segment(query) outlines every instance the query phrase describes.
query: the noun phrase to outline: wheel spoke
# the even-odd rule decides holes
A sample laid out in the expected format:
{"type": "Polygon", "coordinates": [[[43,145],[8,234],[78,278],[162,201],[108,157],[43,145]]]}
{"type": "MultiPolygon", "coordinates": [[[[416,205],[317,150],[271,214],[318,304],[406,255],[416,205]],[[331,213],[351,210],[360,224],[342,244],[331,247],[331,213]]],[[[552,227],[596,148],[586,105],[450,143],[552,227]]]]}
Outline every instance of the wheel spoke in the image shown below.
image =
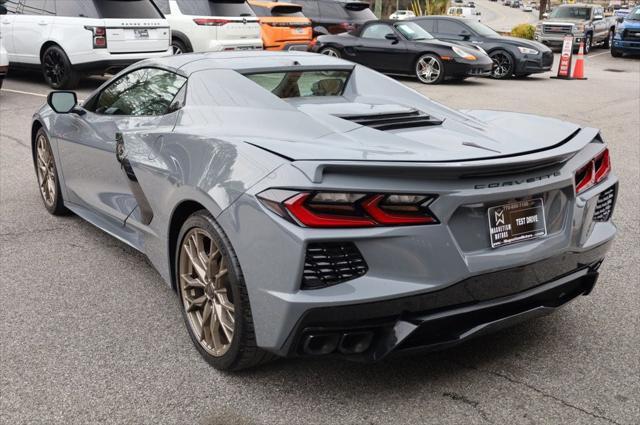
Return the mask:
{"type": "Polygon", "coordinates": [[[191,289],[200,289],[204,290],[206,286],[199,278],[195,278],[191,276],[188,274],[183,274],[182,273],[181,278],[184,283],[184,284],[183,288],[188,290],[191,289]]]}
{"type": "Polygon", "coordinates": [[[187,312],[191,312],[196,311],[202,309],[204,305],[207,300],[207,296],[203,295],[196,298],[193,298],[189,299],[189,297],[185,297],[185,299],[188,305],[187,308],[187,312]]]}

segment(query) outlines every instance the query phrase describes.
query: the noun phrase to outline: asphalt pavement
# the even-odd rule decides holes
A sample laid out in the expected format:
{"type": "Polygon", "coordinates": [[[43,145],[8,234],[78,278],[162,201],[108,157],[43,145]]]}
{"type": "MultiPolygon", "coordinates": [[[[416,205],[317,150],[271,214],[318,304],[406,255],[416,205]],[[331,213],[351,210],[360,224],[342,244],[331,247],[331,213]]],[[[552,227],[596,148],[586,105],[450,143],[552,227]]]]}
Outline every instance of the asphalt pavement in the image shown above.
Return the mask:
{"type": "MultiPolygon", "coordinates": [[[[222,374],[205,364],[187,336],[175,294],[167,288],[143,256],[76,217],[59,218],[50,216],[41,205],[29,145],[30,119],[49,91],[38,74],[11,74],[0,95],[0,424],[168,423],[173,424],[503,424],[640,424],[640,245],[638,211],[640,207],[640,60],[612,58],[606,50],[594,50],[587,60],[587,81],[549,80],[549,74],[505,81],[481,79],[429,87],[407,78],[401,81],[436,100],[457,108],[513,110],[551,116],[599,128],[610,147],[614,170],[620,179],[620,192],[614,218],[620,233],[602,269],[601,279],[591,295],[579,298],[555,314],[486,336],[445,352],[394,359],[371,365],[334,360],[283,360],[237,374],[222,374]]],[[[103,80],[87,79],[79,91],[82,98],[103,80]]]]}
{"type": "Polygon", "coordinates": [[[480,19],[482,23],[487,25],[496,31],[501,32],[510,32],[512,28],[519,24],[528,23],[535,24],[538,20],[538,11],[529,12],[525,12],[521,9],[504,6],[501,1],[492,2],[488,0],[478,0],[475,2],[477,10],[481,12],[480,19]]]}

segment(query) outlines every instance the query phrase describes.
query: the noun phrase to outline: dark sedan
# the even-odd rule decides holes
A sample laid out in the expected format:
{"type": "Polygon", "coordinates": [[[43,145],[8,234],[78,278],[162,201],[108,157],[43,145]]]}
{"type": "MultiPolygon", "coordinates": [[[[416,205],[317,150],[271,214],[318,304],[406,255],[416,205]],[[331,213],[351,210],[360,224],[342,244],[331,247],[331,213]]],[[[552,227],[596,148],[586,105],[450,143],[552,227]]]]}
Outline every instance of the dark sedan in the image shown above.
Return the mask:
{"type": "Polygon", "coordinates": [[[448,79],[462,80],[471,76],[489,76],[492,70],[493,62],[489,57],[478,49],[437,40],[415,23],[403,21],[370,21],[355,31],[338,35],[329,35],[318,37],[317,42],[310,47],[312,51],[336,57],[340,57],[369,67],[383,73],[402,75],[414,75],[424,84],[436,84],[448,79]]]}
{"type": "Polygon", "coordinates": [[[438,39],[483,48],[494,62],[495,66],[491,75],[495,79],[511,78],[511,76],[522,77],[535,73],[541,73],[551,70],[553,63],[553,53],[549,48],[540,43],[520,38],[502,36],[484,24],[470,20],[452,17],[435,16],[431,17],[422,17],[411,20],[438,39]]]}

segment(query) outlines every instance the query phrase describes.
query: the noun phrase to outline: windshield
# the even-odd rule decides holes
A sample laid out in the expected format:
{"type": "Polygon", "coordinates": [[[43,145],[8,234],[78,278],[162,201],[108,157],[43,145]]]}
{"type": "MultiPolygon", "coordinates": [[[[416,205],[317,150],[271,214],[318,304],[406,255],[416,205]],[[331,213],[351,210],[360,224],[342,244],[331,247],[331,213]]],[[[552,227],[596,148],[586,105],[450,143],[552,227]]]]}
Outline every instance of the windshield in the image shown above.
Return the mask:
{"type": "Polygon", "coordinates": [[[314,97],[317,96],[342,96],[347,82],[351,74],[351,70],[327,70],[325,71],[300,71],[278,72],[247,74],[245,76],[280,98],[314,97]]]}
{"type": "Polygon", "coordinates": [[[550,13],[550,18],[575,19],[586,20],[590,19],[591,13],[591,8],[581,7],[559,7],[554,10],[550,13]]]}
{"type": "Polygon", "coordinates": [[[628,20],[640,20],[640,6],[638,7],[636,7],[630,11],[626,18],[628,20]]]}
{"type": "Polygon", "coordinates": [[[423,28],[412,22],[396,23],[395,27],[407,40],[414,41],[426,40],[435,38],[431,34],[424,30],[423,28]]]}
{"type": "Polygon", "coordinates": [[[492,29],[485,25],[475,21],[469,21],[464,23],[468,26],[475,32],[479,35],[489,37],[497,37],[500,35],[492,29]]]}

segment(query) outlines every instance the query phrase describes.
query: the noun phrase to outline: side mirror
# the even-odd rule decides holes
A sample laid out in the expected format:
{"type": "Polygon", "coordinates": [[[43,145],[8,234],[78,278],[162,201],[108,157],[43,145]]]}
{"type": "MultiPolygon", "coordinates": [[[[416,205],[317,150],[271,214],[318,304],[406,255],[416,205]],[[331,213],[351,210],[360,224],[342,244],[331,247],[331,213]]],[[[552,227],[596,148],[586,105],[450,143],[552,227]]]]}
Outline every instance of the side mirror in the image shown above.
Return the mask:
{"type": "Polygon", "coordinates": [[[464,30],[462,30],[459,35],[464,40],[469,40],[470,38],[470,33],[468,31],[464,30]]]}
{"type": "Polygon", "coordinates": [[[75,92],[65,91],[54,91],[49,94],[47,98],[47,103],[51,108],[55,112],[61,114],[67,114],[73,112],[77,105],[77,98],[75,92]]]}
{"type": "Polygon", "coordinates": [[[385,39],[396,42],[398,41],[398,37],[394,34],[393,33],[389,33],[385,35],[385,39]]]}
{"type": "Polygon", "coordinates": [[[622,17],[617,17],[616,21],[619,23],[622,23],[624,20],[624,18],[622,17]]]}

